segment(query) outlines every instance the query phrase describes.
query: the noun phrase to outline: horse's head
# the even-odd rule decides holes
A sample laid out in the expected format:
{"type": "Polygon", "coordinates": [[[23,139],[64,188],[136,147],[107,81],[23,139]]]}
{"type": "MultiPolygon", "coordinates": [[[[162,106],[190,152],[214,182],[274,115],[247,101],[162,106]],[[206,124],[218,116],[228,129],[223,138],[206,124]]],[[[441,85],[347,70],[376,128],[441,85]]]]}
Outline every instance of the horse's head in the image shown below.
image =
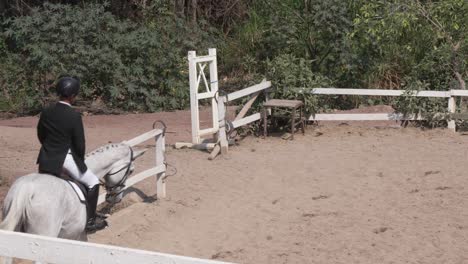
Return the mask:
{"type": "Polygon", "coordinates": [[[113,163],[108,171],[104,176],[105,188],[107,193],[106,197],[106,201],[112,204],[118,203],[122,200],[123,194],[123,190],[129,175],[133,173],[134,169],[134,161],[145,153],[147,149],[135,150],[131,146],[126,146],[126,151],[122,158],[113,163]]]}
{"type": "Polygon", "coordinates": [[[121,201],[123,192],[127,178],[134,171],[134,160],[144,154],[147,149],[137,150],[132,149],[130,146],[123,143],[117,144],[109,144],[99,148],[87,155],[86,162],[99,177],[100,181],[104,183],[107,192],[106,201],[110,203],[117,203],[121,201]]]}

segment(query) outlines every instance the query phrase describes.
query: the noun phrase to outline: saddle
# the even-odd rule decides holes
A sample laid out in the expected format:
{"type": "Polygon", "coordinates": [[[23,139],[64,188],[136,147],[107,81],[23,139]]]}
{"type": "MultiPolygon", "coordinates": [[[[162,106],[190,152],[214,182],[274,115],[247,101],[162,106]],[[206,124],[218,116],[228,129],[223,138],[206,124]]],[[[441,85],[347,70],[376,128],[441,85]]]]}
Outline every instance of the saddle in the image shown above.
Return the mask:
{"type": "Polygon", "coordinates": [[[71,185],[72,189],[74,190],[77,195],[80,202],[86,205],[87,208],[88,206],[88,204],[86,199],[87,197],[88,189],[85,185],[69,176],[68,174],[64,173],[62,173],[59,178],[63,179],[64,180],[71,185]]]}
{"type": "MultiPolygon", "coordinates": [[[[71,177],[67,174],[63,172],[60,176],[59,178],[63,179],[64,180],[68,183],[69,183],[72,188],[75,192],[80,202],[84,204],[86,206],[87,218],[89,221],[89,204],[87,200],[87,195],[89,190],[86,185],[85,185],[71,177]]],[[[99,218],[106,219],[107,215],[101,213],[95,212],[96,216],[101,217],[99,218]]]]}

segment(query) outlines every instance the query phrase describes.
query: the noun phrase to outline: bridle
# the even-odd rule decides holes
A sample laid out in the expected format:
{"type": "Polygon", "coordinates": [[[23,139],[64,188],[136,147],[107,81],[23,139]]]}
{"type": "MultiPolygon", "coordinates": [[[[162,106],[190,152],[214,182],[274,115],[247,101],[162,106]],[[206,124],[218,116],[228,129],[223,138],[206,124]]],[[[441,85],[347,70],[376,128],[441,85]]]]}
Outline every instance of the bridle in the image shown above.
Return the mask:
{"type": "Polygon", "coordinates": [[[104,177],[104,178],[115,175],[123,171],[124,170],[126,170],[124,175],[117,184],[113,185],[114,186],[109,186],[104,182],[101,181],[101,185],[105,185],[104,186],[106,190],[106,200],[109,198],[113,198],[117,196],[123,192],[125,185],[125,183],[131,173],[130,169],[133,163],[134,153],[133,149],[129,146],[130,152],[130,161],[127,166],[125,166],[117,171],[112,173],[107,173],[104,177]]]}

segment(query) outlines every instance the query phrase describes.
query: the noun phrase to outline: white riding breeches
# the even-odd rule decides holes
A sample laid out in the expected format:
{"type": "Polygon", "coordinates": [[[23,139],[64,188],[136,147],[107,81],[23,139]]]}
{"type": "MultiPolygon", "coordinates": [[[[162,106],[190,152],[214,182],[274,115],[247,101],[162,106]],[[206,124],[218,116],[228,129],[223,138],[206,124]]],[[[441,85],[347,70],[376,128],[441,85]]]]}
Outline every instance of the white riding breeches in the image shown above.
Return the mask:
{"type": "Polygon", "coordinates": [[[91,188],[96,185],[100,183],[98,178],[91,170],[87,169],[86,172],[82,173],[79,169],[75,162],[71,153],[69,152],[66,156],[66,158],[63,165],[63,169],[66,174],[78,181],[84,184],[89,188],[91,188]]]}

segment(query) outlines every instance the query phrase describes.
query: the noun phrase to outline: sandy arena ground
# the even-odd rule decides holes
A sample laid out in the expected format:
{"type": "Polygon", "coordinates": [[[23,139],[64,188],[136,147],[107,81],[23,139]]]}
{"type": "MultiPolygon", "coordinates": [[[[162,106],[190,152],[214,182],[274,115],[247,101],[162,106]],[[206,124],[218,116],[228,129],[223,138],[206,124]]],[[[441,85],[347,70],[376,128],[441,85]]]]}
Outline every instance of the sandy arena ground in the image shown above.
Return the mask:
{"type": "MultiPolygon", "coordinates": [[[[297,135],[294,141],[285,141],[276,136],[265,139],[250,137],[245,139],[226,156],[211,161],[207,160],[207,152],[167,149],[167,161],[177,169],[177,174],[166,179],[168,198],[150,203],[155,187],[154,179],[136,185],[135,190],[126,197],[121,208],[111,215],[109,228],[90,237],[91,242],[102,243],[182,255],[243,263],[450,263],[457,264],[468,263],[468,165],[467,161],[468,137],[441,129],[423,131],[415,128],[376,127],[372,124],[310,126],[305,136],[297,135]]],[[[180,112],[115,116],[88,116],[84,118],[89,150],[111,141],[116,142],[131,138],[150,129],[153,121],[160,119],[168,123],[167,143],[190,139],[190,118],[188,112],[180,112]]],[[[0,190],[3,195],[14,178],[35,170],[35,161],[39,146],[35,134],[36,117],[0,120],[0,176],[2,180],[0,190]]],[[[137,162],[137,168],[141,170],[153,165],[153,149],[137,162]]],[[[168,175],[174,170],[169,167],[168,175]]]]}

